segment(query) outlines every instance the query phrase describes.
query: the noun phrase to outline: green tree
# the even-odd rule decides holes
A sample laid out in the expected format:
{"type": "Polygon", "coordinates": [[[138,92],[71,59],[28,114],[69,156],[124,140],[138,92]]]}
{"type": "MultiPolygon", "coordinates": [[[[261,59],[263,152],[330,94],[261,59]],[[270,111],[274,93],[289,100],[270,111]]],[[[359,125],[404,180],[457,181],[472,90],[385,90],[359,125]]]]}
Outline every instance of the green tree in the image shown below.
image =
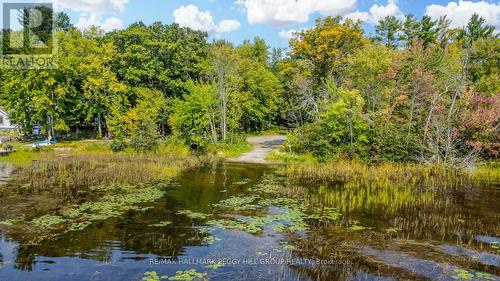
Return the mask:
{"type": "Polygon", "coordinates": [[[500,92],[500,71],[499,67],[500,59],[500,39],[496,38],[481,38],[475,41],[474,41],[471,48],[470,57],[471,64],[468,71],[468,76],[476,91],[492,96],[498,95],[500,92]]]}
{"type": "Polygon", "coordinates": [[[367,110],[371,112],[373,119],[378,111],[387,106],[389,96],[386,89],[394,85],[392,83],[395,77],[394,69],[390,68],[392,63],[393,51],[384,46],[373,44],[368,44],[357,51],[353,56],[347,72],[349,73],[348,85],[353,88],[360,90],[362,95],[366,102],[367,110]]]}
{"type": "Polygon", "coordinates": [[[478,15],[479,14],[474,13],[468,22],[467,26],[458,34],[460,38],[466,41],[466,44],[470,44],[475,41],[484,38],[494,38],[495,27],[492,25],[486,24],[486,20],[478,15]]]}
{"type": "Polygon", "coordinates": [[[186,92],[184,85],[190,79],[199,79],[205,77],[207,70],[207,58],[208,52],[205,33],[196,31],[186,28],[180,28],[177,24],[165,25],[158,22],[148,26],[140,22],[131,25],[125,29],[111,33],[107,37],[116,45],[117,53],[113,62],[113,70],[121,81],[132,87],[145,87],[158,90],[164,93],[165,97],[177,97],[186,92]]]}
{"type": "Polygon", "coordinates": [[[192,143],[196,143],[203,146],[208,139],[213,143],[217,143],[219,139],[219,131],[218,124],[220,116],[216,86],[208,83],[196,83],[193,81],[188,81],[186,86],[190,93],[183,97],[175,100],[173,113],[169,119],[169,123],[175,135],[192,143]]]}
{"type": "Polygon", "coordinates": [[[404,42],[407,47],[411,46],[416,38],[417,38],[419,30],[420,30],[420,21],[416,20],[413,14],[410,14],[406,15],[402,25],[402,32],[400,36],[400,40],[404,42]]]}
{"type": "Polygon", "coordinates": [[[432,18],[426,15],[422,19],[420,23],[420,29],[417,33],[417,37],[422,43],[424,47],[427,47],[437,42],[438,32],[437,25],[436,27],[437,21],[432,20],[432,18]]]}
{"type": "Polygon", "coordinates": [[[367,153],[367,146],[369,143],[369,125],[363,110],[365,101],[358,90],[350,90],[343,88],[337,88],[333,83],[329,83],[329,91],[332,98],[332,102],[324,108],[318,120],[302,127],[295,132],[290,141],[293,150],[297,152],[306,153],[311,153],[320,159],[324,159],[338,155],[342,155],[350,157],[366,157],[367,153]]]}
{"type": "Polygon", "coordinates": [[[388,16],[379,21],[375,28],[375,31],[377,35],[374,39],[377,42],[385,44],[385,46],[391,48],[395,48],[399,46],[399,33],[402,27],[401,21],[395,16],[388,16]]]}
{"type": "Polygon", "coordinates": [[[131,147],[138,152],[144,152],[153,151],[158,147],[161,137],[159,128],[161,121],[161,111],[166,105],[166,100],[160,91],[137,87],[133,89],[132,93],[136,96],[136,100],[135,104],[129,104],[121,97],[114,97],[113,102],[110,107],[109,128],[115,138],[121,140],[129,139],[131,147]]]}
{"type": "Polygon", "coordinates": [[[57,12],[55,16],[55,27],[59,29],[66,32],[73,28],[75,27],[71,24],[71,21],[69,15],[64,12],[57,12]]]}
{"type": "Polygon", "coordinates": [[[112,61],[116,55],[116,49],[112,43],[104,41],[102,31],[96,28],[91,28],[83,34],[76,30],[71,30],[62,37],[61,44],[61,49],[60,54],[64,57],[62,63],[68,73],[71,72],[78,85],[76,85],[82,94],[81,112],[86,114],[83,117],[84,121],[93,123],[95,121],[99,136],[108,135],[106,121],[112,97],[116,95],[120,95],[126,93],[126,85],[119,82],[115,74],[111,69],[112,61]]]}
{"type": "Polygon", "coordinates": [[[218,41],[213,44],[211,50],[211,58],[213,78],[217,87],[217,94],[220,112],[220,125],[221,137],[223,141],[227,140],[228,136],[228,96],[230,89],[229,80],[237,67],[237,58],[235,54],[233,46],[229,43],[224,41],[218,41]]]}
{"type": "Polygon", "coordinates": [[[245,43],[235,49],[238,56],[237,67],[230,78],[230,83],[231,93],[229,97],[229,109],[233,118],[232,123],[237,123],[236,128],[232,125],[233,129],[240,129],[246,132],[251,131],[258,131],[268,127],[275,122],[278,115],[279,106],[281,103],[281,91],[280,82],[270,67],[266,58],[269,57],[268,47],[262,39],[256,39],[254,44],[245,43]],[[250,50],[259,50],[250,52],[250,50]]]}

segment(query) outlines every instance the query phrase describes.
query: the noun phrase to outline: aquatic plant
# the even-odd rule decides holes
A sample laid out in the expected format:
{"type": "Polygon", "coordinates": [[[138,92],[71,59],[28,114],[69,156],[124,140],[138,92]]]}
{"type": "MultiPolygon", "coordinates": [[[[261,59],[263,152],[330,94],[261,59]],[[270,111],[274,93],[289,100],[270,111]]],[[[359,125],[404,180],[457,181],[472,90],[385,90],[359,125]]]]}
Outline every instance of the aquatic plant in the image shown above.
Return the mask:
{"type": "Polygon", "coordinates": [[[208,225],[218,228],[225,229],[233,229],[243,231],[252,234],[257,234],[262,233],[265,225],[270,224],[274,230],[280,231],[288,230],[293,232],[296,231],[305,231],[309,229],[309,225],[304,220],[309,216],[297,209],[283,208],[282,212],[278,214],[274,214],[263,216],[242,216],[235,219],[218,219],[207,222],[208,225]]]}
{"type": "Polygon", "coordinates": [[[476,278],[478,278],[482,280],[496,280],[496,278],[492,275],[488,273],[482,272],[477,272],[469,271],[465,269],[455,269],[452,278],[456,280],[470,280],[476,278]]]}
{"type": "Polygon", "coordinates": [[[386,228],[385,231],[387,233],[396,233],[402,230],[401,228],[395,227],[388,227],[390,228],[386,228]]]}
{"type": "Polygon", "coordinates": [[[247,232],[251,234],[259,234],[263,232],[265,225],[269,225],[273,231],[280,232],[286,231],[297,232],[306,231],[310,229],[307,220],[332,221],[338,220],[342,215],[338,209],[330,207],[318,208],[309,208],[305,202],[295,198],[280,196],[283,186],[280,182],[283,178],[278,178],[271,174],[266,174],[260,183],[247,189],[252,195],[238,196],[234,196],[213,205],[225,212],[257,211],[273,206],[279,208],[279,212],[262,216],[242,216],[231,219],[218,219],[209,221],[208,224],[214,227],[225,229],[234,229],[247,232]]]}
{"type": "Polygon", "coordinates": [[[49,228],[55,225],[57,225],[66,222],[66,220],[60,216],[54,215],[45,215],[40,217],[39,217],[32,220],[31,223],[36,226],[42,228],[49,228]]]}
{"type": "Polygon", "coordinates": [[[296,250],[296,246],[293,245],[288,243],[289,242],[286,242],[282,243],[283,248],[286,250],[291,251],[296,250]]]}
{"type": "Polygon", "coordinates": [[[218,241],[220,241],[222,240],[218,237],[210,235],[206,236],[203,240],[203,242],[207,244],[207,245],[211,245],[218,241]]]}
{"type": "Polygon", "coordinates": [[[263,224],[259,222],[259,220],[258,219],[245,222],[226,219],[215,219],[217,220],[212,220],[207,222],[208,225],[218,228],[223,229],[231,229],[243,231],[253,234],[257,234],[262,232],[263,224]]]}
{"type": "Polygon", "coordinates": [[[177,212],[178,215],[185,215],[191,219],[195,219],[202,220],[206,219],[211,216],[210,214],[206,214],[197,212],[195,212],[188,210],[182,210],[177,212]]]}
{"type": "MultiPolygon", "coordinates": [[[[93,190],[105,193],[100,200],[94,202],[88,201],[81,204],[77,204],[63,208],[57,215],[46,215],[32,219],[29,224],[45,230],[56,227],[59,229],[70,231],[77,231],[82,230],[91,225],[93,221],[104,220],[113,217],[117,217],[130,210],[143,211],[148,208],[140,206],[143,204],[155,201],[163,196],[164,192],[161,190],[169,183],[165,183],[152,186],[124,186],[98,187],[93,190]]],[[[170,222],[162,222],[166,225],[170,222]]]]}
{"type": "Polygon", "coordinates": [[[351,226],[348,228],[354,231],[359,231],[367,229],[367,227],[360,225],[355,224],[351,226]]]}
{"type": "Polygon", "coordinates": [[[170,221],[162,221],[160,222],[155,224],[151,224],[148,226],[155,227],[164,227],[169,225],[173,223],[170,221]]]}
{"type": "Polygon", "coordinates": [[[216,204],[214,204],[214,207],[216,207],[228,210],[238,211],[251,210],[255,210],[259,208],[259,205],[253,204],[256,200],[260,199],[260,197],[253,195],[249,195],[247,196],[234,196],[227,199],[223,200],[216,204]]]}
{"type": "Polygon", "coordinates": [[[206,266],[206,268],[217,270],[217,269],[222,267],[226,265],[225,264],[224,262],[220,262],[212,264],[206,266]]]}
{"type": "Polygon", "coordinates": [[[176,275],[170,277],[166,275],[160,277],[156,271],[149,271],[144,273],[142,279],[140,280],[145,281],[158,281],[162,280],[181,281],[209,280],[205,278],[207,274],[199,272],[195,269],[189,269],[191,270],[183,271],[176,271],[176,275]]]}
{"type": "Polygon", "coordinates": [[[168,279],[168,276],[164,276],[160,277],[157,272],[153,271],[148,271],[143,274],[142,281],[158,281],[168,279]]]}
{"type": "Polygon", "coordinates": [[[6,220],[0,221],[0,225],[12,226],[13,225],[17,223],[19,221],[17,220],[12,219],[8,219],[6,220]]]}
{"type": "Polygon", "coordinates": [[[242,179],[242,180],[237,182],[233,182],[232,185],[244,185],[249,183],[250,181],[250,179],[246,178],[242,179]]]}
{"type": "Polygon", "coordinates": [[[351,227],[350,225],[349,229],[355,231],[359,231],[369,229],[371,229],[371,227],[367,227],[362,225],[360,225],[360,222],[356,220],[355,220],[351,222],[351,227]]]}
{"type": "Polygon", "coordinates": [[[205,278],[207,274],[199,272],[195,269],[189,269],[191,270],[183,271],[176,271],[176,275],[171,277],[168,277],[168,280],[179,281],[184,281],[203,280],[209,280],[205,278]]]}

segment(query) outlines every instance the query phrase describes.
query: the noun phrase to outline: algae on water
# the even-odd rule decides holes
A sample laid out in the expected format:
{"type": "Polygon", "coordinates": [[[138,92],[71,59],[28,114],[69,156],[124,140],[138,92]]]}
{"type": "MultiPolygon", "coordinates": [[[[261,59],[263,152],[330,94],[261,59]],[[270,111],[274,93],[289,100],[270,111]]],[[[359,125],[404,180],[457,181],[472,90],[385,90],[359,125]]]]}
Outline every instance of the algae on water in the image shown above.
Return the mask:
{"type": "Polygon", "coordinates": [[[197,212],[195,212],[188,210],[182,210],[177,212],[178,215],[184,215],[192,219],[196,219],[201,220],[206,219],[211,216],[210,214],[206,214],[197,212]]]}
{"type": "MultiPolygon", "coordinates": [[[[81,204],[76,204],[61,210],[56,214],[49,214],[32,219],[29,223],[44,230],[56,228],[68,231],[76,231],[83,230],[95,221],[104,220],[121,215],[130,210],[141,211],[149,209],[141,205],[148,203],[153,202],[163,197],[164,193],[162,189],[166,184],[159,184],[152,186],[125,186],[127,185],[104,187],[96,187],[92,190],[99,193],[104,193],[100,200],[92,202],[88,201],[81,204]]],[[[166,225],[167,221],[162,223],[166,225]]]]}

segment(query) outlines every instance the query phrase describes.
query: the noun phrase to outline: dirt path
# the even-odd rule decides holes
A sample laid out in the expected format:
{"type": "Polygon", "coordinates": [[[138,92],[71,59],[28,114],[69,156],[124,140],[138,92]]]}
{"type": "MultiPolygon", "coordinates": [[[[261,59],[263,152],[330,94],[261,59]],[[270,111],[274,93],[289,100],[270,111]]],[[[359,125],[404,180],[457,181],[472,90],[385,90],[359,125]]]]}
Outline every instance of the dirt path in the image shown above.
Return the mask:
{"type": "Polygon", "coordinates": [[[271,163],[265,159],[267,155],[284,143],[286,139],[286,135],[273,135],[269,136],[265,136],[251,137],[246,140],[255,147],[253,150],[240,156],[241,157],[227,159],[231,162],[248,163],[266,164],[271,163]]]}

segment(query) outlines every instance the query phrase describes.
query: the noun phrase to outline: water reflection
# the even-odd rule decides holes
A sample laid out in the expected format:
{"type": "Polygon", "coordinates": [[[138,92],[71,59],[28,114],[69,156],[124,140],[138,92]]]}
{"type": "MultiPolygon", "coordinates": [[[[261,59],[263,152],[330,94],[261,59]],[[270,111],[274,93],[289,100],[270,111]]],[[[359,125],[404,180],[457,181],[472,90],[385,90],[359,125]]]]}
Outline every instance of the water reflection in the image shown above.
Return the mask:
{"type": "MultiPolygon", "coordinates": [[[[422,280],[430,279],[452,280],[459,270],[466,270],[476,278],[482,272],[498,276],[500,268],[499,256],[495,246],[499,238],[499,187],[441,191],[425,188],[412,188],[387,184],[359,185],[349,183],[297,184],[281,176],[269,167],[254,165],[219,164],[186,173],[165,190],[165,196],[144,210],[132,210],[120,217],[97,222],[83,230],[56,234],[38,244],[31,243],[33,234],[14,227],[0,226],[0,280],[73,280],[141,280],[143,272],[154,270],[161,274],[171,275],[180,270],[196,269],[207,273],[210,280],[422,280]],[[177,213],[183,209],[225,218],[235,214],[221,212],[213,205],[231,197],[249,193],[248,188],[264,182],[269,186],[280,185],[280,195],[270,193],[270,198],[284,195],[308,203],[315,208],[335,207],[343,214],[340,220],[326,222],[309,219],[310,230],[303,232],[280,232],[265,226],[264,232],[256,235],[237,230],[214,229],[210,232],[205,231],[208,219],[194,219],[177,213]],[[348,261],[339,265],[278,263],[256,264],[240,261],[271,258],[296,258],[324,261],[348,261]],[[209,258],[239,259],[239,264],[228,264],[217,270],[208,269],[205,265],[197,263],[178,263],[182,260],[209,258]],[[167,260],[173,263],[154,264],[152,260],[167,260]],[[295,247],[287,250],[283,249],[283,241],[295,247]],[[163,221],[172,222],[164,226],[152,226],[163,221]],[[219,239],[209,244],[209,236],[219,239]]],[[[10,208],[0,208],[0,220],[13,215],[27,215],[35,205],[29,205],[24,198],[6,198],[10,208]]],[[[279,211],[278,206],[249,212],[257,216],[279,211]]]]}

